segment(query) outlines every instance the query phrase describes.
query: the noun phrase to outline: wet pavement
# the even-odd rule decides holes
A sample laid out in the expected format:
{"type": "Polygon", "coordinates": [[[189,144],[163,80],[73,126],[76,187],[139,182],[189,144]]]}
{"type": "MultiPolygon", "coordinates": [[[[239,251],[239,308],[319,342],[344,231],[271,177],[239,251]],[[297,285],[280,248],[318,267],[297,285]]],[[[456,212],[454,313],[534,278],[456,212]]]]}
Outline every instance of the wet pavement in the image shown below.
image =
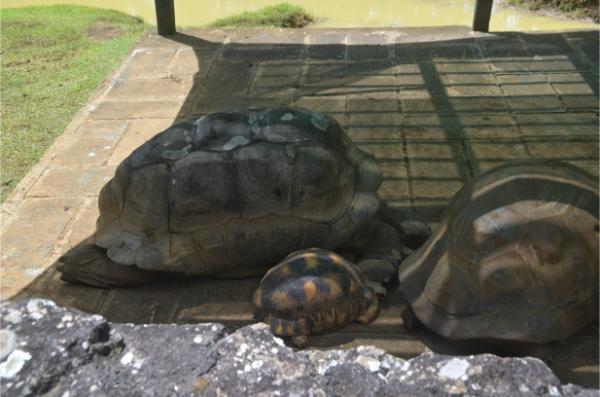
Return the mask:
{"type": "MultiPolygon", "coordinates": [[[[236,30],[193,30],[166,39],[148,33],[109,80],[104,84],[2,206],[2,259],[0,291],[2,298],[33,296],[50,298],[60,304],[103,315],[114,322],[219,322],[234,328],[252,321],[250,298],[259,280],[211,280],[168,275],[161,282],[138,288],[104,290],[61,282],[54,267],[59,256],[93,233],[97,213],[96,202],[99,189],[111,178],[118,163],[140,144],[173,123],[220,110],[252,106],[297,105],[331,114],[362,147],[375,155],[385,174],[380,196],[412,217],[423,219],[435,227],[449,198],[478,172],[513,159],[554,159],[570,162],[598,176],[598,31],[529,34],[513,33],[475,34],[463,28],[371,30],[364,29],[236,30]]],[[[372,343],[402,357],[412,357],[427,349],[458,354],[491,351],[502,354],[533,355],[546,361],[563,381],[598,387],[598,329],[597,324],[562,342],[545,345],[491,345],[449,342],[424,329],[411,333],[404,329],[400,315],[403,305],[399,293],[392,287],[377,321],[366,326],[356,325],[312,338],[313,345],[324,347],[372,343]]]]}

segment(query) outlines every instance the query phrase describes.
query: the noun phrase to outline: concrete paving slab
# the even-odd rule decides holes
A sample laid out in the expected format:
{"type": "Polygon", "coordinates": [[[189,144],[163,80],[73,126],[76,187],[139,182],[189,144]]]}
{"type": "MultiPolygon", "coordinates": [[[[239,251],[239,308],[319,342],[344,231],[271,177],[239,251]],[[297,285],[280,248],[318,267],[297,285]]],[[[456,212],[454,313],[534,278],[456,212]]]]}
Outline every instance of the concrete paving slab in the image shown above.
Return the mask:
{"type": "Polygon", "coordinates": [[[56,166],[47,168],[28,193],[28,197],[61,197],[88,196],[97,197],[99,190],[114,176],[115,167],[109,166],[83,168],[78,166],[56,166]]]}
{"type": "Polygon", "coordinates": [[[89,117],[92,120],[122,120],[133,119],[156,118],[166,118],[173,119],[180,115],[181,105],[181,100],[155,100],[151,101],[145,100],[137,100],[137,98],[132,98],[132,101],[103,101],[93,111],[89,117]]]}
{"type": "Polygon", "coordinates": [[[186,79],[193,78],[198,79],[204,77],[208,74],[211,67],[218,53],[218,48],[212,48],[208,49],[202,48],[179,48],[173,57],[168,67],[168,74],[175,79],[186,79]]]}
{"type": "MultiPolygon", "coordinates": [[[[361,146],[375,155],[385,175],[379,194],[408,216],[420,218],[435,227],[451,195],[478,172],[512,159],[536,158],[565,160],[598,175],[598,32],[562,32],[534,35],[515,33],[473,33],[464,28],[447,27],[434,29],[285,29],[203,30],[184,32],[168,38],[147,34],[2,206],[2,265],[0,271],[0,295],[3,299],[28,296],[47,297],[65,305],[107,316],[111,321],[158,322],[218,321],[234,328],[252,322],[250,299],[259,279],[217,280],[167,275],[158,283],[138,288],[106,290],[61,282],[55,268],[58,257],[93,233],[97,214],[96,195],[117,166],[132,150],[174,122],[228,109],[294,104],[332,114],[361,146]]],[[[355,325],[311,339],[315,345],[324,348],[342,345],[374,344],[406,359],[429,349],[449,353],[489,352],[533,355],[546,361],[563,380],[598,387],[598,329],[596,325],[565,341],[541,346],[520,346],[509,352],[504,348],[449,342],[424,329],[413,334],[404,329],[400,315],[404,304],[396,288],[392,287],[377,321],[367,326],[355,325]]]]}
{"type": "Polygon", "coordinates": [[[57,198],[29,198],[20,208],[19,212],[15,214],[17,219],[4,230],[1,237],[2,254],[1,281],[0,285],[2,297],[10,297],[37,278],[51,263],[46,262],[55,254],[54,249],[58,240],[62,237],[71,221],[81,200],[75,197],[57,198]]]}
{"type": "Polygon", "coordinates": [[[127,127],[127,122],[119,121],[96,121],[88,120],[80,126],[77,132],[77,136],[70,140],[67,145],[52,157],[52,164],[60,166],[81,166],[79,167],[99,166],[103,165],[111,155],[115,147],[122,137],[127,127]]]}
{"type": "Polygon", "coordinates": [[[132,149],[139,146],[157,134],[170,126],[173,122],[172,118],[155,119],[150,118],[146,119],[140,119],[127,121],[123,124],[126,126],[125,132],[112,152],[110,157],[107,161],[107,165],[116,166],[122,161],[131,153],[132,149]]]}
{"type": "Polygon", "coordinates": [[[148,100],[170,100],[185,99],[194,83],[191,78],[185,79],[169,77],[171,78],[149,79],[131,79],[117,80],[107,95],[107,99],[116,101],[134,98],[139,101],[148,100]]]}
{"type": "Polygon", "coordinates": [[[169,77],[168,70],[168,66],[175,55],[178,49],[167,47],[146,48],[142,47],[134,49],[130,62],[128,63],[121,76],[122,79],[157,79],[169,77]]]}
{"type": "Polygon", "coordinates": [[[598,136],[598,113],[567,113],[562,112],[551,114],[515,114],[514,117],[523,137],[529,137],[560,136],[565,137],[586,137],[593,138],[598,136]]]}

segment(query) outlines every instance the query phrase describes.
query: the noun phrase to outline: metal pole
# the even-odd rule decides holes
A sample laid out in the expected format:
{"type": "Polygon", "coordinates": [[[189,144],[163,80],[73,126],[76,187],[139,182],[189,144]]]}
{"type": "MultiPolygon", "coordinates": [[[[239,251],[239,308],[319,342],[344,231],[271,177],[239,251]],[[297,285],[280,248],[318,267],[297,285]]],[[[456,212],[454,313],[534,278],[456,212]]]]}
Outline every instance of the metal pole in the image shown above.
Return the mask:
{"type": "Polygon", "coordinates": [[[175,19],[174,0],[155,0],[155,4],[157,23],[158,34],[163,36],[174,35],[176,32],[175,19]]]}
{"type": "Polygon", "coordinates": [[[473,31],[489,32],[489,24],[492,10],[493,0],[477,0],[476,2],[473,23],[473,31]]]}

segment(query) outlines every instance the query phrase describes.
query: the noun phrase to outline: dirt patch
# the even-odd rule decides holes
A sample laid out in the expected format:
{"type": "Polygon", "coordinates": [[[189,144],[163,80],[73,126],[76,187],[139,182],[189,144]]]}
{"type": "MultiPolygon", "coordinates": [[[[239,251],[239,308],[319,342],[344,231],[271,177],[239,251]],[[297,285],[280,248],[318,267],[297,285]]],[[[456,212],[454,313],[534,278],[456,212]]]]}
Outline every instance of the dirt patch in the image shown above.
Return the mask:
{"type": "Polygon", "coordinates": [[[106,41],[114,38],[122,34],[122,29],[119,27],[106,22],[99,21],[91,25],[86,29],[86,33],[87,37],[97,41],[106,41]]]}

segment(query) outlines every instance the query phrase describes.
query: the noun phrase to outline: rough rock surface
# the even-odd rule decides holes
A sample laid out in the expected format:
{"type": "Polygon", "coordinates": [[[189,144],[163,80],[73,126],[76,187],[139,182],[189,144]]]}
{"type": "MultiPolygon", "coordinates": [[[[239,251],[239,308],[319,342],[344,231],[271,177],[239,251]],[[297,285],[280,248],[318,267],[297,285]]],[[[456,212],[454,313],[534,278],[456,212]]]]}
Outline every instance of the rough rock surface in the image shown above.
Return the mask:
{"type": "Polygon", "coordinates": [[[598,396],[598,390],[583,389],[574,385],[563,385],[542,361],[531,358],[501,358],[490,354],[456,357],[427,353],[410,360],[396,358],[375,347],[361,346],[353,349],[321,351],[315,350],[296,351],[286,346],[281,339],[273,336],[265,324],[248,326],[228,335],[220,324],[172,325],[138,325],[109,323],[102,317],[59,307],[50,301],[30,300],[21,302],[4,302],[0,307],[0,385],[3,396],[24,396],[43,395],[67,397],[84,395],[95,396],[227,396],[252,395],[275,396],[432,396],[440,395],[501,396],[509,395],[538,396],[598,396]]]}

